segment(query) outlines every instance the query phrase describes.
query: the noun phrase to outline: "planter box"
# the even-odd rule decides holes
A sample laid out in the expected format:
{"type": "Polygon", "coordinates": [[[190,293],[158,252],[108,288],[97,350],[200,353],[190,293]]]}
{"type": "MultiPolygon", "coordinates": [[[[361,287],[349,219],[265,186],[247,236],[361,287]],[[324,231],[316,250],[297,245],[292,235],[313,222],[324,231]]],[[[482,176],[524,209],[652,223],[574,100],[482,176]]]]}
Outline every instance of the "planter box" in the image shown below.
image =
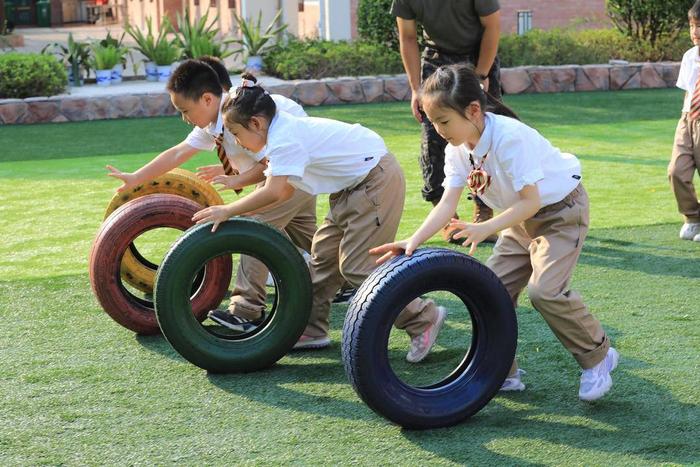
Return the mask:
{"type": "Polygon", "coordinates": [[[24,38],[22,35],[16,34],[13,34],[15,33],[3,36],[1,38],[8,42],[9,46],[15,48],[24,46],[24,38]]]}

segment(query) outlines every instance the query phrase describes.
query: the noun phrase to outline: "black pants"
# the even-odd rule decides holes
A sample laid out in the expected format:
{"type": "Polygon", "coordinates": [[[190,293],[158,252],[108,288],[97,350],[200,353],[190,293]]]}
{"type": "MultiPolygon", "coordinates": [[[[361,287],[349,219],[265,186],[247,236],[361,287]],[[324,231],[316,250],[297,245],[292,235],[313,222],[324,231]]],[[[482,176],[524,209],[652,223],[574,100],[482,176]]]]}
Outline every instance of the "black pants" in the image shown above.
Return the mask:
{"type": "MultiPolygon", "coordinates": [[[[422,191],[423,198],[427,201],[435,203],[440,200],[444,191],[442,184],[444,177],[444,151],[447,143],[437,132],[427,118],[423,115],[420,165],[422,172],[424,184],[422,191]]],[[[422,83],[441,66],[459,63],[467,63],[476,64],[478,58],[474,55],[458,55],[445,53],[432,48],[425,48],[421,57],[422,83]]],[[[501,100],[500,65],[498,57],[497,56],[489,72],[489,94],[501,100]]]]}

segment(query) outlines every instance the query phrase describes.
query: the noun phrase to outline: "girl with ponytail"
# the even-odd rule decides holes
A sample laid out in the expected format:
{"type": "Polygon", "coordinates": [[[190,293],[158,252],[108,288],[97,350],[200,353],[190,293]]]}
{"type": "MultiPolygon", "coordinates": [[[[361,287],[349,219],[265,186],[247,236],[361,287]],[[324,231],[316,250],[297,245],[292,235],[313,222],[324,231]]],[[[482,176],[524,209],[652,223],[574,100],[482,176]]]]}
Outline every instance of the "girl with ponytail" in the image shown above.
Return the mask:
{"type": "MultiPolygon", "coordinates": [[[[410,254],[449,222],[460,231],[454,235],[473,255],[478,244],[490,235],[501,232],[487,265],[502,279],[515,305],[519,294],[526,285],[530,300],[559,339],[583,369],[580,379],[579,398],[588,401],[602,397],[612,386],[611,372],[616,366],[619,357],[598,320],[593,317],[577,292],[568,288],[588,229],[589,215],[588,197],[581,183],[581,166],[575,155],[563,153],[535,130],[520,122],[514,112],[484,91],[472,67],[465,65],[453,65],[440,68],[424,82],[420,97],[422,107],[440,135],[446,139],[444,195],[417,231],[410,238],[371,249],[370,253],[380,255],[379,264],[400,253],[410,254]],[[451,218],[465,189],[473,196],[478,196],[499,214],[482,223],[468,223],[451,218]]],[[[501,388],[505,391],[522,390],[526,387],[521,380],[522,372],[514,361],[511,372],[501,388]]]]}

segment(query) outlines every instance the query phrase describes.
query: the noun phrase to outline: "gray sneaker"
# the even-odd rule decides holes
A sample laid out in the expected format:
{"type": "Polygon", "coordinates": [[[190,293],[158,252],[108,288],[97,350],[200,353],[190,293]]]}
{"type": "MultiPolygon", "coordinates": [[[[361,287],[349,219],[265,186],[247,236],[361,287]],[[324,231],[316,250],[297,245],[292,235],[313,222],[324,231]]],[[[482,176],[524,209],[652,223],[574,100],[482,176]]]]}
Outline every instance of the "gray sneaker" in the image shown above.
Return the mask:
{"type": "Polygon", "coordinates": [[[604,359],[594,367],[583,371],[580,380],[579,398],[584,401],[593,401],[599,399],[611,389],[613,382],[610,374],[616,367],[619,360],[619,354],[614,348],[610,347],[604,359]]]}
{"type": "Polygon", "coordinates": [[[412,338],[411,345],[406,357],[406,360],[411,363],[416,363],[422,361],[428,354],[436,340],[447,314],[447,309],[441,306],[437,306],[437,312],[436,321],[432,324],[421,334],[412,338]]]}
{"type": "Polygon", "coordinates": [[[250,332],[257,328],[264,320],[264,314],[261,318],[254,320],[249,320],[232,314],[227,310],[216,309],[208,312],[208,317],[213,321],[223,326],[238,332],[250,332]]]}
{"type": "Polygon", "coordinates": [[[700,223],[684,223],[679,233],[679,237],[684,240],[693,240],[696,235],[700,234],[700,223]]]}
{"type": "Polygon", "coordinates": [[[525,384],[521,380],[521,375],[527,373],[519,367],[514,375],[510,375],[506,378],[499,391],[503,392],[522,391],[526,390],[525,384]]]}

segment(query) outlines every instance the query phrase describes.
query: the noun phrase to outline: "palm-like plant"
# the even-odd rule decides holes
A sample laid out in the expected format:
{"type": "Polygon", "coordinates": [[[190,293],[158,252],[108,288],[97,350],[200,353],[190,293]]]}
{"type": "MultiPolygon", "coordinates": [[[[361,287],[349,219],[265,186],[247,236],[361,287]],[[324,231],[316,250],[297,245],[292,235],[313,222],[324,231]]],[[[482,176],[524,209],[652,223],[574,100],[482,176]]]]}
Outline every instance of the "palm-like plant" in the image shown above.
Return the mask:
{"type": "Polygon", "coordinates": [[[174,31],[169,18],[165,16],[161,24],[160,30],[157,36],[153,35],[152,20],[151,16],[146,18],[146,35],[139,29],[132,26],[128,23],[125,26],[125,32],[131,36],[136,43],[135,49],[141,53],[148,61],[155,61],[155,52],[157,48],[163,49],[163,43],[171,43],[175,40],[167,40],[167,34],[174,31]]]}
{"type": "Polygon", "coordinates": [[[119,63],[121,53],[119,49],[113,45],[104,46],[97,41],[90,46],[92,52],[91,63],[95,70],[110,70],[119,63]]]}
{"type": "Polygon", "coordinates": [[[271,46],[270,40],[286,29],[288,25],[284,24],[278,27],[277,24],[282,12],[280,9],[271,22],[263,31],[261,24],[262,18],[262,11],[260,11],[256,22],[242,18],[235,14],[234,17],[242,36],[240,39],[234,39],[230,41],[241,46],[236,52],[245,52],[248,57],[262,55],[265,49],[271,46]]]}
{"type": "Polygon", "coordinates": [[[70,73],[75,86],[80,86],[80,68],[84,69],[88,75],[91,69],[90,49],[86,42],[79,42],[74,40],[72,33],[68,33],[67,46],[59,43],[54,43],[48,44],[42,49],[41,53],[50,53],[56,55],[65,65],[70,67],[70,73]]]}
{"type": "Polygon", "coordinates": [[[214,26],[218,20],[218,14],[209,22],[208,12],[206,13],[196,21],[191,21],[189,8],[186,8],[184,16],[177,13],[177,18],[176,22],[177,26],[176,39],[179,47],[182,49],[184,58],[197,58],[206,55],[214,56],[222,59],[232,55],[236,52],[228,50],[228,42],[216,40],[220,30],[214,26]]]}

